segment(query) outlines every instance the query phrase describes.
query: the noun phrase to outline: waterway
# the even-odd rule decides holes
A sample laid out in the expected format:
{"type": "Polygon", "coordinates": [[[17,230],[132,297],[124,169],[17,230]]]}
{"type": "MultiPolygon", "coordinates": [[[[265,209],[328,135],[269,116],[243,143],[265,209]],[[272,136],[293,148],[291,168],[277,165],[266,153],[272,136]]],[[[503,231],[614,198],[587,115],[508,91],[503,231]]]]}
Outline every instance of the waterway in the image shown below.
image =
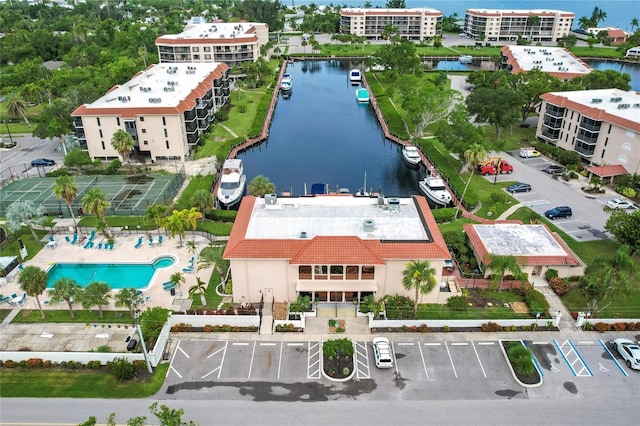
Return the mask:
{"type": "Polygon", "coordinates": [[[324,183],[333,191],[339,188],[347,188],[354,193],[366,185],[366,191],[381,192],[387,196],[399,196],[404,197],[419,193],[418,180],[424,176],[424,171],[411,169],[403,161],[400,147],[385,138],[370,104],[357,104],[355,93],[357,86],[352,86],[347,78],[349,70],[361,64],[333,60],[329,61],[301,61],[288,65],[287,72],[293,76],[293,91],[288,99],[280,98],[275,111],[267,140],[261,144],[240,154],[249,183],[257,175],[263,175],[276,185],[276,192],[290,191],[295,195],[304,195],[305,185],[309,192],[313,183],[324,183]]]}

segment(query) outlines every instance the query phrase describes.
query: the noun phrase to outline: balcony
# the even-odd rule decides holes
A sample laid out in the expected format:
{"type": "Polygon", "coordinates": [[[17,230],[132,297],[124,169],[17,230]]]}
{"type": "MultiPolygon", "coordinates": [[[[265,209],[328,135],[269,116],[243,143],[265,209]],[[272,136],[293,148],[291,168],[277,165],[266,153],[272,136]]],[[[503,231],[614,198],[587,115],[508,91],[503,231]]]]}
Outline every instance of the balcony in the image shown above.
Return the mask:
{"type": "Polygon", "coordinates": [[[594,132],[599,132],[601,128],[601,122],[592,123],[588,123],[582,122],[579,124],[579,128],[587,131],[594,132]]]}
{"type": "Polygon", "coordinates": [[[559,139],[560,131],[558,130],[549,129],[545,127],[543,127],[541,132],[541,136],[547,140],[550,141],[556,141],[559,139]]]}
{"type": "Polygon", "coordinates": [[[575,151],[582,155],[582,156],[589,157],[593,156],[595,151],[596,145],[594,144],[588,144],[578,141],[575,147],[575,151]]]}
{"type": "Polygon", "coordinates": [[[545,111],[545,115],[548,115],[554,117],[563,117],[565,112],[564,108],[559,109],[555,108],[551,108],[547,107],[547,108],[545,111]]]}
{"type": "Polygon", "coordinates": [[[543,123],[543,125],[551,129],[561,129],[562,127],[563,120],[559,120],[555,118],[546,117],[546,114],[543,123]]]}

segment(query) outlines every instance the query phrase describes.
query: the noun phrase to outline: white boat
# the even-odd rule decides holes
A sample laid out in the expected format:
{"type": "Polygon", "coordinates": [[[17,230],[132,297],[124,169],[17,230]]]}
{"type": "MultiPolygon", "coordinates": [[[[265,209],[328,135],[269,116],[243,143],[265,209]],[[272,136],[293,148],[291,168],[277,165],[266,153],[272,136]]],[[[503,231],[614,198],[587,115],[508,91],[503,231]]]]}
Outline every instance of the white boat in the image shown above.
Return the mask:
{"type": "Polygon", "coordinates": [[[437,176],[428,176],[418,183],[421,190],[430,200],[439,205],[444,206],[448,205],[451,202],[452,198],[450,194],[447,190],[444,182],[441,177],[437,176]]]}
{"type": "Polygon", "coordinates": [[[368,103],[370,99],[369,92],[367,89],[361,88],[356,90],[356,98],[358,103],[368,103]]]}
{"type": "Polygon", "coordinates": [[[469,55],[461,55],[459,58],[459,62],[462,64],[468,64],[472,63],[473,59],[473,57],[469,55]]]}
{"type": "Polygon", "coordinates": [[[242,198],[244,194],[246,185],[246,177],[243,172],[243,167],[242,160],[238,159],[229,159],[224,162],[219,185],[216,196],[218,201],[224,206],[228,208],[238,203],[242,198]]]}
{"type": "Polygon", "coordinates": [[[349,74],[349,79],[352,84],[360,84],[360,83],[362,79],[361,71],[357,69],[352,69],[349,74]]]}
{"type": "Polygon", "coordinates": [[[292,76],[289,74],[283,74],[283,76],[281,82],[280,87],[282,91],[290,91],[292,88],[292,76]]]}
{"type": "Polygon", "coordinates": [[[404,160],[411,166],[417,166],[421,161],[421,159],[418,148],[414,146],[404,146],[402,150],[402,155],[404,160]]]}

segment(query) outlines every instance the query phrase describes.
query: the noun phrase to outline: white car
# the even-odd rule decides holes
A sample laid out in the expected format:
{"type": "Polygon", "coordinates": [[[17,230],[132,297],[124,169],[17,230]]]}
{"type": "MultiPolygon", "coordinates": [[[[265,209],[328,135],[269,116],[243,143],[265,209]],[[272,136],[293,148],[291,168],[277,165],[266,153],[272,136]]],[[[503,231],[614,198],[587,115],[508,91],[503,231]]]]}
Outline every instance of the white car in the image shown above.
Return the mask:
{"type": "Polygon", "coordinates": [[[616,209],[625,209],[632,208],[634,204],[630,201],[621,199],[613,199],[606,202],[607,207],[608,207],[615,210],[616,209]]]}
{"type": "Polygon", "coordinates": [[[640,370],[640,346],[636,343],[629,339],[623,338],[618,338],[613,341],[613,346],[616,350],[622,357],[629,368],[633,369],[640,370]]]}
{"type": "Polygon", "coordinates": [[[390,343],[388,339],[384,337],[377,337],[373,339],[372,344],[376,367],[381,368],[393,368],[393,359],[391,347],[390,343]]]}

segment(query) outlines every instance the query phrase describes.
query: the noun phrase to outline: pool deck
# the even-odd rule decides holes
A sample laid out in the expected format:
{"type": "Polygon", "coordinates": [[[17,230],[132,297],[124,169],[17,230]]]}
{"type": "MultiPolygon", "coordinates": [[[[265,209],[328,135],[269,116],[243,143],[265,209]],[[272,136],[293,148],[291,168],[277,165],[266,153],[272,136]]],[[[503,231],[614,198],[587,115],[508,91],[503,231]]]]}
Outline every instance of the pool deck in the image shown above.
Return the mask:
{"type": "MultiPolygon", "coordinates": [[[[176,257],[176,262],[170,267],[158,269],[153,278],[148,288],[143,289],[142,299],[146,301],[140,308],[159,306],[176,311],[188,309],[192,303],[188,296],[188,289],[196,283],[196,275],[203,281],[208,282],[212,273],[212,268],[208,268],[195,272],[183,272],[183,268],[187,267],[192,255],[186,248],[186,242],[193,240],[198,243],[198,253],[210,243],[206,238],[196,235],[187,235],[183,240],[182,247],[178,247],[179,239],[163,235],[163,244],[150,246],[146,234],[133,233],[128,235],[122,235],[115,238],[114,248],[108,250],[95,248],[105,238],[101,235],[96,235],[94,248],[84,249],[83,245],[71,244],[64,239],[65,235],[56,234],[55,239],[57,243],[53,248],[45,246],[34,258],[22,263],[26,266],[38,266],[46,271],[54,262],[75,262],[98,263],[121,262],[125,263],[150,262],[159,257],[168,255],[176,257]],[[163,290],[162,283],[169,281],[170,276],[176,272],[182,272],[186,282],[181,285],[182,297],[179,290],[176,286],[176,295],[172,296],[169,291],[163,290]],[[138,248],[134,248],[139,237],[143,237],[143,244],[138,248]]],[[[0,293],[6,296],[12,294],[23,295],[18,282],[19,273],[11,281],[0,286],[0,293]]],[[[47,290],[39,298],[43,309],[68,309],[66,302],[50,304],[47,290]]],[[[23,303],[16,308],[22,309],[37,309],[37,305],[34,297],[27,296],[23,303]]],[[[104,306],[105,310],[120,309],[115,307],[113,299],[108,306],[104,306]]],[[[154,233],[153,238],[156,242],[158,234],[154,233]]]]}

